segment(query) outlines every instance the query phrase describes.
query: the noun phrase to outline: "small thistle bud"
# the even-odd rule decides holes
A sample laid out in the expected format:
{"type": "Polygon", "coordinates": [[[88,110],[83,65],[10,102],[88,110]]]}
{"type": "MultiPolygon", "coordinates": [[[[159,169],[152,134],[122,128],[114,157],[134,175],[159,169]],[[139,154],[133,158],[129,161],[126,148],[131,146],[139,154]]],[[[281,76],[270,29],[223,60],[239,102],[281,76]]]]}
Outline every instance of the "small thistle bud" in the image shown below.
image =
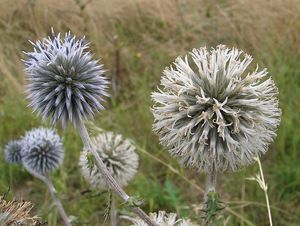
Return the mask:
{"type": "MultiPolygon", "coordinates": [[[[115,180],[119,183],[121,187],[126,187],[133,178],[137,172],[138,164],[138,156],[135,151],[136,149],[129,139],[123,139],[122,135],[111,132],[107,132],[105,133],[101,133],[93,139],[93,141],[97,149],[99,155],[109,171],[112,175],[115,180]]],[[[108,188],[105,178],[101,174],[96,166],[94,161],[90,161],[89,152],[85,147],[81,154],[79,162],[81,169],[82,174],[86,181],[90,183],[92,187],[97,189],[104,190],[108,188]]]]}
{"type": "Polygon", "coordinates": [[[46,175],[59,167],[63,160],[64,155],[63,146],[60,138],[58,134],[54,130],[45,128],[38,128],[30,131],[26,133],[24,139],[23,138],[22,157],[23,163],[26,168],[40,175],[46,175]]]}
{"type": "Polygon", "coordinates": [[[108,82],[104,75],[103,65],[92,59],[93,55],[87,50],[88,45],[83,38],[77,40],[70,32],[65,34],[64,38],[61,38],[60,32],[56,37],[52,29],[52,36],[32,44],[34,48],[33,52],[24,53],[28,56],[28,60],[24,60],[29,83],[27,87],[28,97],[31,101],[30,106],[41,115],[43,115],[43,119],[50,117],[53,124],[60,120],[64,128],[69,120],[75,124],[85,118],[92,118],[95,111],[103,110],[102,102],[104,96],[108,96],[106,91],[108,82]]]}
{"type": "Polygon", "coordinates": [[[20,140],[13,140],[6,144],[4,148],[4,159],[9,163],[16,164],[20,163],[21,159],[22,159],[21,155],[22,143],[20,140]]]}
{"type": "Polygon", "coordinates": [[[235,48],[230,49],[220,44],[216,49],[212,48],[209,52],[206,48],[194,49],[190,54],[192,60],[187,56],[177,58],[173,66],[166,68],[161,79],[162,90],[152,93],[152,98],[155,103],[153,108],[154,122],[153,127],[162,144],[166,145],[172,155],[179,158],[183,164],[195,167],[201,171],[210,172],[214,171],[235,170],[254,162],[254,158],[263,154],[267,151],[269,145],[276,136],[276,130],[280,122],[281,111],[278,106],[278,90],[273,80],[268,75],[267,69],[250,71],[248,67],[252,61],[252,57],[235,48]]]}
{"type": "MultiPolygon", "coordinates": [[[[158,225],[163,226],[196,226],[188,219],[178,219],[176,214],[174,213],[170,213],[168,214],[164,211],[160,211],[157,213],[150,213],[150,218],[155,221],[158,225]]],[[[142,220],[138,218],[134,218],[136,219],[131,219],[134,224],[134,226],[147,226],[147,224],[142,220]]]]}

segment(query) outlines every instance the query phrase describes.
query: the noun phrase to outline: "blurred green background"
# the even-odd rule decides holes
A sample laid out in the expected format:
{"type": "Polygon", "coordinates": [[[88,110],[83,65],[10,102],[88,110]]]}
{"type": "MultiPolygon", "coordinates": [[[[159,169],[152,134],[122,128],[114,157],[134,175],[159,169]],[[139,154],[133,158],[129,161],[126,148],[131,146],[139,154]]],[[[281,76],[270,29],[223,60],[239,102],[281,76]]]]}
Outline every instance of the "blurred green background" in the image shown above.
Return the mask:
{"type": "MultiPolygon", "coordinates": [[[[108,76],[119,83],[119,89],[106,104],[106,110],[96,116],[95,124],[102,128],[118,132],[134,140],[139,145],[140,166],[138,175],[126,190],[131,194],[138,194],[146,200],[142,208],[147,212],[153,212],[161,209],[191,218],[200,225],[201,220],[199,211],[203,199],[204,176],[180,166],[159,143],[157,138],[151,131],[152,122],[150,94],[158,86],[163,69],[171,63],[178,55],[182,55],[196,47],[224,44],[237,47],[254,56],[256,62],[261,68],[267,67],[279,88],[280,96],[280,103],[283,113],[277,139],[262,159],[272,210],[274,225],[284,225],[295,226],[300,224],[300,97],[300,0],[294,0],[197,0],[86,0],[48,0],[0,0],[0,194],[11,188],[9,196],[32,201],[35,207],[33,212],[38,215],[51,226],[62,225],[49,193],[43,183],[29,175],[21,166],[13,166],[4,162],[2,151],[5,143],[24,135],[25,131],[41,125],[41,121],[27,106],[28,102],[25,98],[24,87],[25,82],[24,69],[21,59],[25,57],[22,51],[31,51],[29,40],[37,40],[49,34],[52,26],[56,31],[64,32],[70,30],[78,36],[86,35],[96,58],[100,58],[108,70],[108,76]]],[[[89,187],[80,174],[77,164],[82,145],[78,135],[70,125],[65,132],[58,125],[57,129],[64,140],[66,152],[63,166],[53,174],[53,180],[68,214],[78,217],[75,225],[105,225],[103,215],[107,205],[107,198],[105,194],[100,195],[95,191],[89,191],[89,187]]],[[[214,225],[268,225],[267,211],[263,192],[255,182],[245,179],[257,173],[257,164],[237,172],[219,175],[218,188],[223,200],[228,203],[228,207],[217,218],[214,225]]],[[[121,214],[129,214],[129,209],[118,201],[118,208],[121,214]]],[[[125,220],[122,225],[129,225],[125,220]]]]}

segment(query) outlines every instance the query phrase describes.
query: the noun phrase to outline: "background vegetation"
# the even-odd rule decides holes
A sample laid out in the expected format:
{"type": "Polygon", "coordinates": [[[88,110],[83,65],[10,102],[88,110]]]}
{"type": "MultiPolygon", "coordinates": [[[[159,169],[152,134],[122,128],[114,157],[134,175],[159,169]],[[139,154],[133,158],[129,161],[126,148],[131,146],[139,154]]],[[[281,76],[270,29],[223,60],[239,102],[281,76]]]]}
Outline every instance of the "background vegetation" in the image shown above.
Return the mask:
{"type": "MultiPolygon", "coordinates": [[[[195,47],[205,46],[215,46],[220,43],[240,48],[255,57],[255,63],[268,68],[280,90],[280,103],[283,110],[282,122],[278,132],[278,137],[262,161],[268,186],[275,226],[283,225],[296,226],[300,221],[300,112],[300,0],[211,0],[126,0],[97,0],[85,2],[81,0],[48,1],[42,0],[0,0],[0,152],[7,141],[23,135],[25,131],[40,125],[41,121],[27,106],[24,91],[25,78],[21,59],[25,57],[22,51],[28,51],[31,47],[27,40],[37,40],[50,33],[50,28],[64,32],[70,30],[79,36],[85,35],[90,42],[96,58],[100,58],[108,70],[107,75],[113,78],[120,76],[120,91],[118,95],[113,95],[106,105],[107,110],[96,117],[96,125],[107,130],[113,130],[133,139],[139,147],[140,170],[135,180],[127,189],[129,193],[137,192],[145,199],[144,209],[148,212],[164,209],[189,217],[200,223],[200,205],[202,201],[204,177],[191,170],[182,168],[159,143],[157,138],[151,131],[152,117],[149,109],[151,105],[150,94],[157,87],[164,67],[169,65],[178,55],[184,54],[195,47]],[[116,59],[117,51],[120,58],[119,67],[116,59]]],[[[106,196],[90,190],[80,174],[77,164],[82,143],[74,130],[71,126],[65,131],[58,127],[59,133],[63,136],[66,152],[64,164],[53,176],[56,187],[69,214],[77,217],[77,225],[105,225],[103,216],[106,206],[106,196]]],[[[220,175],[218,188],[224,201],[228,202],[228,206],[222,213],[215,225],[268,225],[267,213],[264,202],[264,195],[256,183],[245,179],[257,173],[257,165],[235,173],[220,175]]],[[[0,158],[0,193],[4,193],[11,186],[10,196],[30,200],[36,205],[35,212],[52,226],[61,225],[57,212],[43,183],[33,178],[19,166],[12,166],[5,163],[1,153],[0,158]]],[[[125,215],[129,210],[119,202],[119,208],[125,215]]]]}

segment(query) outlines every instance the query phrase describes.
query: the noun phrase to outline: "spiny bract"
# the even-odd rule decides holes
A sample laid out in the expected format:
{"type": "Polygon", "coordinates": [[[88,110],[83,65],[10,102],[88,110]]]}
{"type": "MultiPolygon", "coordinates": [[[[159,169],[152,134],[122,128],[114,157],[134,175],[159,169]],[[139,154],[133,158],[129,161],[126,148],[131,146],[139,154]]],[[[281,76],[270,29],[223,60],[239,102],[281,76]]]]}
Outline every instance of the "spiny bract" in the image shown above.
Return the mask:
{"type": "Polygon", "coordinates": [[[190,54],[192,63],[187,55],[184,59],[179,56],[172,67],[166,68],[161,79],[162,90],[152,93],[152,98],[155,103],[153,110],[154,120],[154,130],[158,135],[162,144],[166,145],[172,155],[178,157],[183,164],[195,167],[199,170],[208,172],[212,170],[235,170],[254,161],[254,157],[264,154],[267,150],[270,143],[276,136],[276,130],[280,122],[281,111],[278,107],[278,90],[271,77],[267,76],[267,68],[259,71],[257,66],[256,70],[250,72],[247,68],[252,61],[252,57],[235,48],[231,49],[227,48],[223,45],[219,45],[216,49],[212,48],[209,52],[206,48],[194,49],[190,54]]]}
{"type": "MultiPolygon", "coordinates": [[[[157,213],[150,213],[150,218],[155,222],[161,226],[197,226],[188,219],[178,219],[176,214],[174,213],[170,213],[168,214],[164,211],[160,211],[157,213]]],[[[147,224],[142,220],[138,218],[136,218],[132,220],[134,224],[134,226],[147,226],[147,224]]]]}
{"type": "Polygon", "coordinates": [[[21,153],[22,145],[22,141],[20,140],[14,140],[7,143],[4,148],[4,159],[9,163],[11,163],[16,164],[20,162],[22,158],[21,153]]]}
{"type": "Polygon", "coordinates": [[[38,217],[29,215],[31,210],[32,210],[33,206],[30,202],[23,201],[19,202],[15,200],[11,201],[6,201],[1,195],[0,198],[0,225],[2,226],[6,225],[15,226],[38,226],[39,224],[38,217]]]}
{"type": "Polygon", "coordinates": [[[64,154],[63,145],[59,136],[55,130],[44,128],[40,128],[34,129],[26,133],[23,140],[22,153],[22,158],[24,166],[28,169],[40,175],[46,175],[59,167],[63,160],[64,154]]]}
{"type": "Polygon", "coordinates": [[[77,40],[70,32],[65,34],[64,40],[59,33],[56,37],[52,29],[52,36],[32,44],[34,48],[33,52],[24,53],[29,57],[25,62],[29,85],[27,87],[28,97],[31,101],[30,106],[41,115],[43,115],[43,119],[50,117],[53,124],[60,119],[64,128],[69,120],[75,124],[84,118],[92,118],[95,111],[103,109],[101,102],[104,96],[108,95],[106,90],[108,85],[108,82],[104,75],[103,65],[92,59],[93,55],[87,50],[88,46],[84,38],[77,40]]]}
{"type": "MultiPolygon", "coordinates": [[[[95,145],[98,153],[109,171],[112,175],[122,187],[127,186],[129,182],[133,179],[137,171],[139,159],[135,151],[136,149],[135,147],[129,139],[124,139],[122,135],[111,132],[107,132],[103,133],[100,133],[97,137],[92,140],[95,145]]],[[[104,190],[108,188],[105,180],[94,164],[90,165],[89,158],[90,153],[85,147],[81,154],[79,164],[80,165],[83,177],[90,183],[92,187],[104,190]]]]}

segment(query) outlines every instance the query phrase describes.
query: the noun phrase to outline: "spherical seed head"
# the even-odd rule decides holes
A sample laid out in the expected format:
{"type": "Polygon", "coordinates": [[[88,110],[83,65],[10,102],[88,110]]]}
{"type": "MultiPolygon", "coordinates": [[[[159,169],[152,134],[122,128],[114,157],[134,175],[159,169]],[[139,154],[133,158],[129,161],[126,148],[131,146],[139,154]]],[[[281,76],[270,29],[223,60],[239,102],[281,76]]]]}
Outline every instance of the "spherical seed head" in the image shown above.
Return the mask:
{"type": "Polygon", "coordinates": [[[20,140],[13,140],[6,144],[4,148],[4,159],[9,163],[17,164],[20,163],[21,159],[22,159],[21,155],[22,141],[20,140]]]}
{"type": "Polygon", "coordinates": [[[28,78],[28,84],[27,88],[28,96],[31,102],[30,106],[41,115],[43,115],[43,119],[50,117],[53,124],[60,120],[64,128],[69,120],[75,124],[83,118],[92,118],[95,111],[103,109],[102,103],[103,97],[108,95],[106,90],[108,85],[108,82],[104,75],[103,65],[92,59],[93,55],[87,50],[88,46],[84,39],[78,39],[69,32],[65,34],[64,38],[61,38],[60,32],[56,37],[52,30],[52,36],[32,44],[34,48],[33,52],[24,53],[29,57],[24,61],[28,78]]]}
{"type": "Polygon", "coordinates": [[[190,54],[192,60],[187,56],[183,59],[178,56],[173,66],[165,69],[164,74],[161,80],[162,90],[152,93],[152,98],[155,103],[153,108],[154,122],[153,127],[162,144],[166,145],[172,155],[178,157],[183,164],[195,167],[202,171],[218,170],[223,171],[227,169],[234,170],[253,162],[255,157],[265,153],[269,145],[276,136],[276,130],[280,122],[281,111],[278,107],[278,90],[271,78],[267,76],[267,69],[258,71],[258,66],[255,71],[250,72],[247,68],[252,61],[252,57],[235,48],[230,49],[220,44],[216,49],[212,48],[209,52],[206,48],[194,49],[190,54]]]}
{"type": "Polygon", "coordinates": [[[26,168],[40,175],[44,176],[58,168],[61,164],[63,160],[64,154],[63,145],[61,140],[59,136],[55,130],[44,128],[40,128],[34,129],[26,133],[24,139],[23,138],[22,157],[23,163],[26,168]]]}
{"type": "MultiPolygon", "coordinates": [[[[121,187],[125,187],[134,177],[137,172],[138,164],[139,159],[137,153],[135,152],[136,148],[129,139],[124,139],[122,135],[111,132],[106,132],[98,135],[93,141],[97,149],[97,151],[107,168],[115,179],[117,180],[121,187]]],[[[92,187],[97,189],[104,190],[108,188],[106,181],[103,177],[94,163],[91,166],[88,160],[91,154],[85,147],[81,154],[79,162],[81,169],[82,174],[88,183],[90,183],[92,187]]]]}
{"type": "MultiPolygon", "coordinates": [[[[168,214],[164,211],[160,211],[157,213],[150,213],[150,217],[153,221],[161,226],[196,226],[188,219],[178,219],[176,214],[174,213],[170,213],[168,214]]],[[[133,220],[134,226],[147,226],[147,224],[142,220],[138,218],[134,218],[133,220]]]]}

